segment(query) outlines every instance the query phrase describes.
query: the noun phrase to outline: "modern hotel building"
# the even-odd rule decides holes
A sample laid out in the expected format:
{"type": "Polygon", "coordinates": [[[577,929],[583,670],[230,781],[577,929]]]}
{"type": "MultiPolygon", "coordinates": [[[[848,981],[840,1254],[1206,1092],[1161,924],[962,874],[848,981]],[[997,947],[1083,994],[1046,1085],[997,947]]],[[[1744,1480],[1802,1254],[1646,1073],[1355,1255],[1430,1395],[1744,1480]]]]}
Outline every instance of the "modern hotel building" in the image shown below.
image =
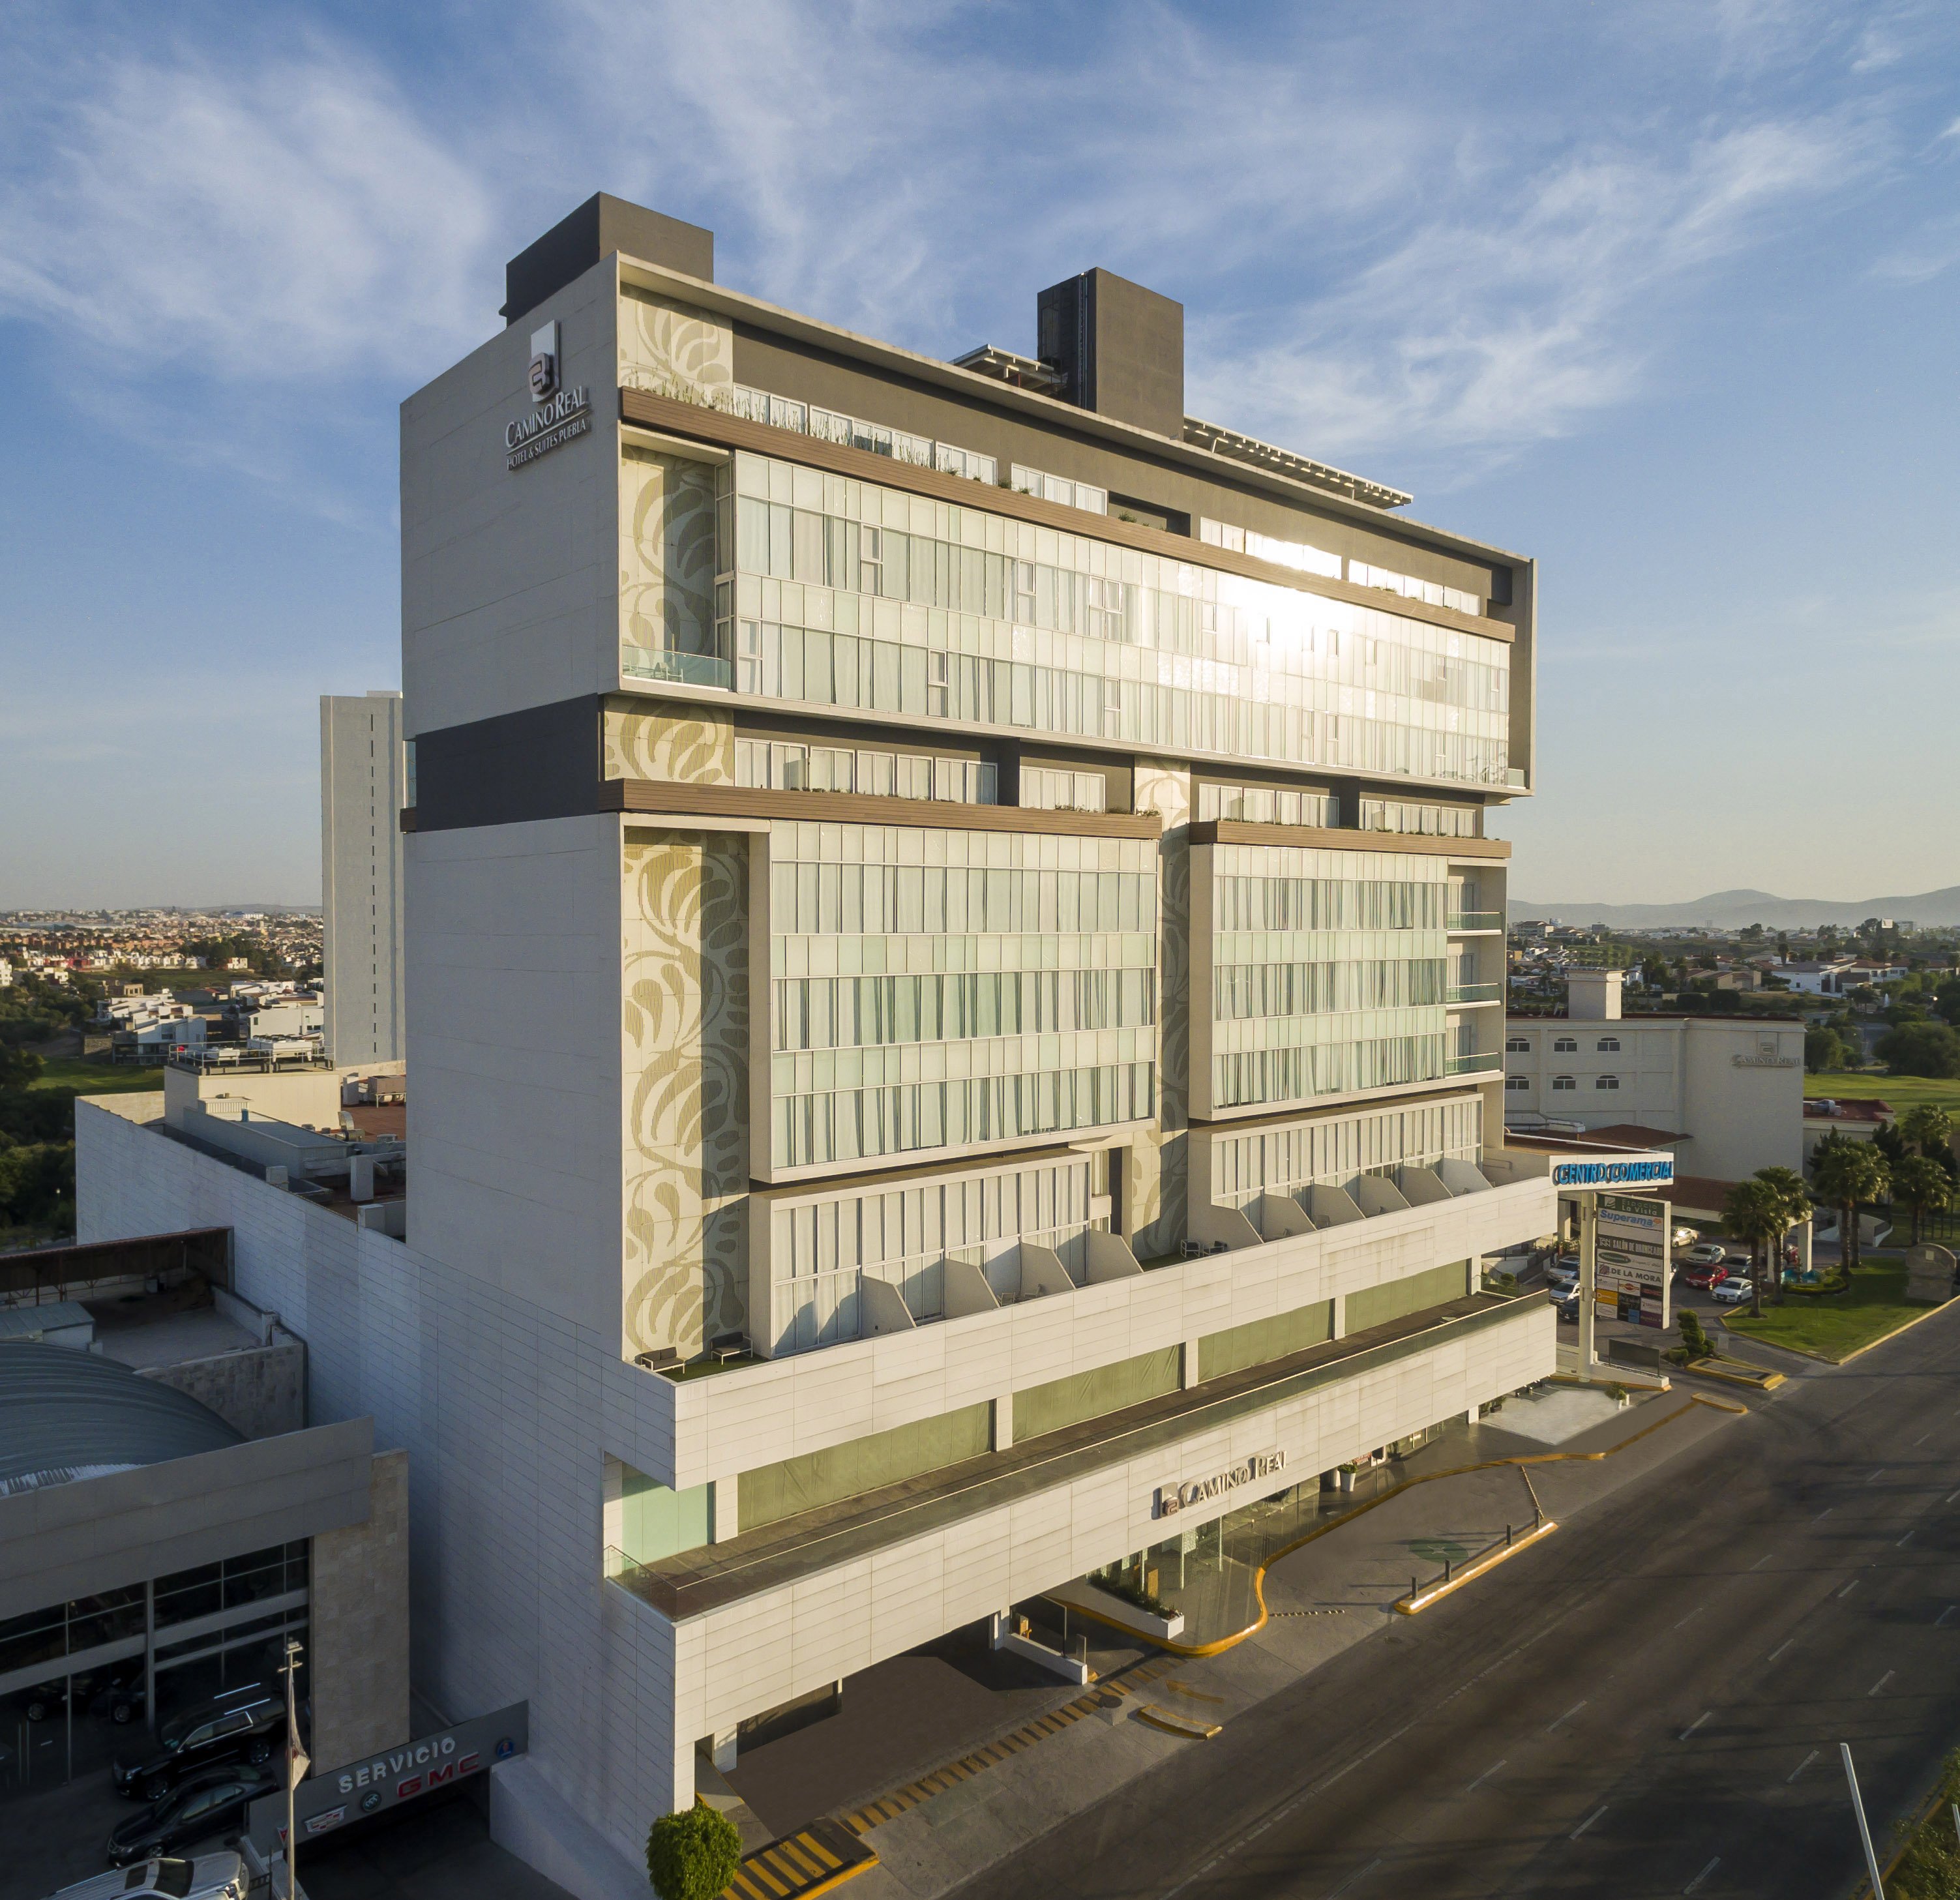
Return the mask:
{"type": "MultiPolygon", "coordinates": [[[[1036,358],[991,347],[940,362],[718,285],[708,232],[600,197],[512,261],[504,329],[402,406],[404,710],[415,802],[404,815],[411,1170],[406,1241],[360,1229],[347,1259],[276,1301],[293,1326],[321,1300],[311,1351],[413,1456],[417,1687],[450,1718],[528,1698],[531,1755],[498,1774],[499,1835],[581,1894],[628,1890],[649,1819],[692,1798],[697,1759],[739,1753],[745,1727],[886,1658],[1115,1565],[1164,1580],[1201,1567],[1248,1469],[1267,1494],[1410,1440],[1553,1370],[1551,1310],[1481,1291],[1479,1260],[1554,1224],[1545,1160],[1503,1149],[1504,860],[1486,816],[1532,788],[1535,568],[1529,559],[1416,523],[1401,493],[1185,413],[1182,307],[1099,270],[1041,293],[1036,358]]],[[[125,1170],[137,1129],[91,1121],[125,1170]]]]}

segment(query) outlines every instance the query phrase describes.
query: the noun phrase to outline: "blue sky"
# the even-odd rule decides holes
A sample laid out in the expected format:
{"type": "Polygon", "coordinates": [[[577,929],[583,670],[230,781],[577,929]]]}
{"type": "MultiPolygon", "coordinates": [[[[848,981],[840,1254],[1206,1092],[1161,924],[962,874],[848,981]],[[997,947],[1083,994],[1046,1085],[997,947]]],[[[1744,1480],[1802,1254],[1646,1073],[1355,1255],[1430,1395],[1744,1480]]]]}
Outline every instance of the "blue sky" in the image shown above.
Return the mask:
{"type": "Polygon", "coordinates": [[[1100,263],[1185,303],[1191,409],[1416,492],[1415,515],[1538,555],[1542,564],[1540,796],[1501,815],[1520,896],[1664,902],[1736,885],[1853,899],[1960,883],[1953,825],[1960,632],[1955,337],[1960,263],[1960,11],[1947,5],[1631,4],[1053,7],[877,3],[221,7],[14,5],[0,17],[0,323],[9,371],[0,516],[0,905],[317,899],[317,695],[399,683],[395,406],[498,326],[504,259],[598,188],[712,227],[723,282],[937,355],[985,340],[1028,349],[1038,287],[1100,263]]]}

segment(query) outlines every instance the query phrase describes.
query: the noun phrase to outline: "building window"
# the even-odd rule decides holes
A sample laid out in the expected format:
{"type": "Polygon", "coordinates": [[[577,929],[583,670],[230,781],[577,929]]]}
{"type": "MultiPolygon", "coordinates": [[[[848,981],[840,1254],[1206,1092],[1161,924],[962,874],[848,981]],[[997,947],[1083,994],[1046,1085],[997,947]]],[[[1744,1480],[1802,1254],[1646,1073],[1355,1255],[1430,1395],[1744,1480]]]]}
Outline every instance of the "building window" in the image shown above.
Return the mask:
{"type": "Polygon", "coordinates": [[[1576,1038],[1570,1036],[1562,1036],[1556,1038],[1552,1045],[1553,1053],[1577,1053],[1578,1046],[1576,1038]]]}
{"type": "Polygon", "coordinates": [[[1554,1092],[1564,1092],[1576,1090],[1576,1079],[1569,1074],[1554,1077],[1551,1085],[1554,1092]]]}
{"type": "Polygon", "coordinates": [[[1596,1043],[1597,1052],[1619,1052],[1621,1047],[1619,1039],[1614,1036],[1602,1036],[1596,1043]]]}
{"type": "Polygon", "coordinates": [[[1528,1090],[1531,1085],[1529,1078],[1521,1075],[1508,1075],[1506,1078],[1507,1091],[1528,1090]]]}
{"type": "Polygon", "coordinates": [[[1507,1039],[1504,1046],[1506,1054],[1527,1054],[1530,1052],[1531,1044],[1528,1038],[1522,1036],[1510,1036],[1507,1039]]]}
{"type": "Polygon", "coordinates": [[[1615,1075],[1600,1075],[1595,1078],[1595,1090],[1617,1090],[1620,1085],[1618,1077],[1615,1075]]]}

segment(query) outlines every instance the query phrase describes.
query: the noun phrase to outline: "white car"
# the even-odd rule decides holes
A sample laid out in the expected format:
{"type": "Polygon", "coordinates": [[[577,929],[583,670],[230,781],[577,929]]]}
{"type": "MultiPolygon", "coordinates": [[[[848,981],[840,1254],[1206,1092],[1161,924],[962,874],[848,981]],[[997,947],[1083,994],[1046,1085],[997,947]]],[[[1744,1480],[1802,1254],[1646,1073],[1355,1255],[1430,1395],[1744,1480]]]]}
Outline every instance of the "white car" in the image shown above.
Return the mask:
{"type": "Polygon", "coordinates": [[[1711,1291],[1711,1299],[1720,1303],[1739,1304],[1747,1301],[1752,1297],[1752,1282],[1748,1277],[1732,1276],[1717,1284],[1711,1291]]]}
{"type": "Polygon", "coordinates": [[[247,1882],[242,1861],[235,1852],[223,1851],[189,1858],[181,1856],[160,1857],[127,1869],[116,1869],[62,1888],[48,1900],[244,1900],[247,1882]]]}
{"type": "Polygon", "coordinates": [[[1722,1244],[1713,1243],[1701,1243],[1686,1249],[1678,1256],[1682,1263],[1697,1265],[1715,1265],[1722,1263],[1726,1257],[1726,1249],[1722,1244]]]}

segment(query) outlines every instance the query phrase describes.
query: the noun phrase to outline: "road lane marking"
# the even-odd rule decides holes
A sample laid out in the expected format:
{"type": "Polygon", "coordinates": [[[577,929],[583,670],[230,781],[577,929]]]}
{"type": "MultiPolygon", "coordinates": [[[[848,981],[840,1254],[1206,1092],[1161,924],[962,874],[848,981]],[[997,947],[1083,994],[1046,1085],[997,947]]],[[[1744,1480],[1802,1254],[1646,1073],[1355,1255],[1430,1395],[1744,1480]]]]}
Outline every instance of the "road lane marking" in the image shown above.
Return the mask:
{"type": "Polygon", "coordinates": [[[1894,1677],[1896,1673],[1895,1670],[1888,1670],[1868,1692],[1868,1697],[1876,1697],[1894,1677]]]}
{"type": "Polygon", "coordinates": [[[1710,1718],[1713,1712],[1712,1709],[1706,1711],[1684,1730],[1678,1739],[1684,1742],[1710,1718]]]}
{"type": "Polygon", "coordinates": [[[1828,1507],[1812,1520],[1813,1523],[1821,1522],[1825,1517],[1828,1516],[1834,1509],[1834,1506],[1828,1507]]]}
{"type": "Polygon", "coordinates": [[[1876,1481],[1879,1477],[1882,1476],[1888,1468],[1882,1467],[1875,1471],[1865,1481],[1868,1483],[1876,1481]]]}
{"type": "Polygon", "coordinates": [[[1935,1621],[1934,1628],[1943,1627],[1957,1609],[1960,1609],[1960,1606],[1949,1605],[1935,1621]]]}
{"type": "Polygon", "coordinates": [[[1337,1900],[1338,1896],[1344,1893],[1382,1863],[1379,1857],[1351,1876],[1338,1887],[1330,1891],[1328,1900],[1337,1900]]]}
{"type": "Polygon", "coordinates": [[[1904,1548],[1915,1532],[1910,1529],[1896,1543],[1895,1548],[1904,1548]]]}
{"type": "Polygon", "coordinates": [[[1956,1490],[1955,1492],[1949,1494],[1943,1501],[1946,1505],[1951,1505],[1956,1498],[1960,1498],[1960,1490],[1956,1490]]]}
{"type": "Polygon", "coordinates": [[[1854,1578],[1835,1595],[1838,1599],[1841,1599],[1847,1596],[1856,1588],[1860,1580],[1854,1578]]]}
{"type": "Polygon", "coordinates": [[[1569,1720],[1581,1709],[1588,1705],[1587,1700],[1583,1698],[1547,1727],[1545,1733],[1549,1733],[1569,1720]]]}
{"type": "Polygon", "coordinates": [[[1774,1553],[1766,1553],[1749,1567],[1752,1572],[1770,1560],[1774,1553]]]}
{"type": "Polygon", "coordinates": [[[1503,1768],[1506,1764],[1503,1758],[1488,1768],[1467,1787],[1465,1792],[1474,1792],[1482,1783],[1503,1768]]]}
{"type": "Polygon", "coordinates": [[[1701,1613],[1699,1607],[1681,1619],[1672,1627],[1677,1630],[1701,1613]]]}
{"type": "Polygon", "coordinates": [[[1583,1821],[1568,1837],[1570,1840],[1576,1841],[1596,1823],[1608,1809],[1606,1805],[1602,1805],[1583,1821]]]}
{"type": "Polygon", "coordinates": [[[1682,1890],[1683,1895],[1692,1895],[1703,1882],[1720,1864],[1720,1856],[1711,1859],[1694,1877],[1682,1890]]]}
{"type": "Polygon", "coordinates": [[[1930,1431],[1921,1434],[1920,1437],[1914,1441],[1914,1448],[1925,1442],[1926,1439],[1932,1435],[1930,1431]]]}
{"type": "Polygon", "coordinates": [[[1820,1751],[1813,1749],[1786,1780],[1786,1785],[1792,1784],[1800,1776],[1812,1762],[1817,1759],[1820,1751]]]}
{"type": "Polygon", "coordinates": [[[1768,1656],[1765,1661],[1771,1663],[1793,1646],[1795,1639],[1787,1639],[1768,1656]]]}

